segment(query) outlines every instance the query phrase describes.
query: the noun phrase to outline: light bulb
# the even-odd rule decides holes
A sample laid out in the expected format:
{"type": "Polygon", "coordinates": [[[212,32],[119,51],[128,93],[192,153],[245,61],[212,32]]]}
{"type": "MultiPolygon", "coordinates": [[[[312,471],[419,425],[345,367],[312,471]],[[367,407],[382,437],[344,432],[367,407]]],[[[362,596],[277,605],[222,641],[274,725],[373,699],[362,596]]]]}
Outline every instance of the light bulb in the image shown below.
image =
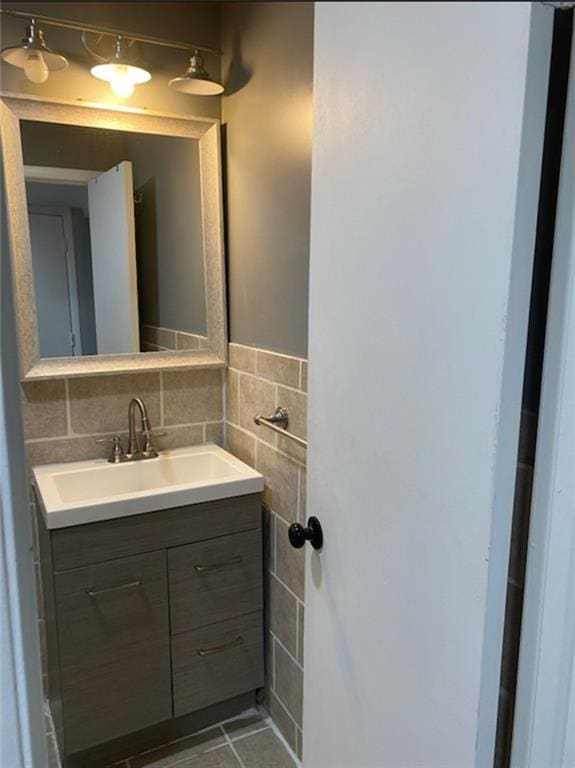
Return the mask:
{"type": "Polygon", "coordinates": [[[131,96],[134,91],[134,83],[128,78],[121,76],[119,77],[114,77],[110,82],[110,86],[113,93],[119,97],[125,98],[131,96]]]}
{"type": "Polygon", "coordinates": [[[31,51],[23,68],[26,76],[32,82],[40,84],[46,81],[49,75],[49,70],[41,53],[36,51],[31,51]]]}

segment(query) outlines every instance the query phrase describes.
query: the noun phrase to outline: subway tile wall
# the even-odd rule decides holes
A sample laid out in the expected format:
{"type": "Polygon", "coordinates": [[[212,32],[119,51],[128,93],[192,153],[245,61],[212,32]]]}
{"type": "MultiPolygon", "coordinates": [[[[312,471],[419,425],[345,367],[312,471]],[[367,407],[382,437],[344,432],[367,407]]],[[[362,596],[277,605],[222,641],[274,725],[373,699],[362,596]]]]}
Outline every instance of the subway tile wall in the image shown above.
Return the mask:
{"type": "Polygon", "coordinates": [[[271,415],[280,404],[288,409],[291,431],[305,438],[307,415],[307,361],[300,358],[277,354],[244,345],[230,344],[226,386],[226,430],[227,446],[230,451],[262,473],[266,480],[263,498],[264,508],[266,595],[266,703],[274,721],[292,748],[301,758],[302,744],[302,712],[304,664],[303,653],[303,636],[305,601],[305,550],[295,550],[289,545],[287,531],[291,521],[305,521],[306,451],[264,427],[257,427],[253,420],[256,414],[271,415]]]}

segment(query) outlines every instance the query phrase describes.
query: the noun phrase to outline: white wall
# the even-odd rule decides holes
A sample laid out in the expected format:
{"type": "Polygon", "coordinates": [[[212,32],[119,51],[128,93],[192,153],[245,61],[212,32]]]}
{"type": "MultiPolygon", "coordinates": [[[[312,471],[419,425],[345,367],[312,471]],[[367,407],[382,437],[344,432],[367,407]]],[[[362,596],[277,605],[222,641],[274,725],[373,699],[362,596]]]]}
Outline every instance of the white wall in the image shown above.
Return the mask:
{"type": "Polygon", "coordinates": [[[389,3],[317,3],[315,23],[310,335],[310,374],[308,510],[324,524],[325,548],[306,582],[306,650],[304,765],[310,766],[463,766],[492,764],[508,551],[545,105],[552,11],[531,3],[389,3]]]}

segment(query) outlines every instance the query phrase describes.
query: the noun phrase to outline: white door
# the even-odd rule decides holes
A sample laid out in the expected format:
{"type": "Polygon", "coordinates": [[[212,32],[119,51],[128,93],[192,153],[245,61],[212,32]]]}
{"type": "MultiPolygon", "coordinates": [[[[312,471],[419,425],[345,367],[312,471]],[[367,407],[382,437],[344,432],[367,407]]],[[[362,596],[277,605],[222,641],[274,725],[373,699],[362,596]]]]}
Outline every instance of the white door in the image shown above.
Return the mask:
{"type": "Polygon", "coordinates": [[[69,209],[33,206],[29,208],[29,219],[40,349],[41,357],[62,357],[82,354],[80,324],[72,226],[69,209]]]}
{"type": "Polygon", "coordinates": [[[97,347],[98,354],[131,353],[140,352],[138,309],[132,162],[124,161],[88,182],[90,231],[97,347]]]}
{"type": "Polygon", "coordinates": [[[512,746],[512,765],[516,768],[538,768],[548,766],[570,768],[575,765],[575,41],[574,37],[564,138],[546,339],[532,502],[515,719],[512,746]]]}
{"type": "Polygon", "coordinates": [[[308,768],[492,765],[497,706],[508,555],[552,25],[552,10],[535,3],[316,3],[310,293],[308,510],[323,524],[324,550],[307,550],[303,763],[308,768]]]}

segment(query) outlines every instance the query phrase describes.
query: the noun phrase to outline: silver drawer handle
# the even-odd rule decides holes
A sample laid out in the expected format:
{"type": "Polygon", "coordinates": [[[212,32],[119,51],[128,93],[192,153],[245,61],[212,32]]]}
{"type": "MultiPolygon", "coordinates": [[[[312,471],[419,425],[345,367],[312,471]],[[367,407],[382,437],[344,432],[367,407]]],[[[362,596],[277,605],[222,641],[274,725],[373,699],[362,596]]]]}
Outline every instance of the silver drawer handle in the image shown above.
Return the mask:
{"type": "Polygon", "coordinates": [[[242,563],[243,559],[241,555],[239,555],[227,561],[205,564],[200,564],[194,565],[194,570],[199,573],[202,573],[211,571],[220,570],[238,565],[242,563]]]}
{"type": "Polygon", "coordinates": [[[240,646],[244,644],[244,639],[242,636],[238,636],[233,640],[229,642],[219,645],[209,647],[205,648],[199,648],[197,651],[197,655],[204,657],[210,655],[216,654],[235,647],[240,646]]]}
{"type": "Polygon", "coordinates": [[[85,589],[86,593],[90,598],[95,597],[99,595],[118,591],[123,590],[136,588],[142,586],[142,579],[138,579],[132,581],[117,585],[105,588],[97,589],[85,589]]]}

